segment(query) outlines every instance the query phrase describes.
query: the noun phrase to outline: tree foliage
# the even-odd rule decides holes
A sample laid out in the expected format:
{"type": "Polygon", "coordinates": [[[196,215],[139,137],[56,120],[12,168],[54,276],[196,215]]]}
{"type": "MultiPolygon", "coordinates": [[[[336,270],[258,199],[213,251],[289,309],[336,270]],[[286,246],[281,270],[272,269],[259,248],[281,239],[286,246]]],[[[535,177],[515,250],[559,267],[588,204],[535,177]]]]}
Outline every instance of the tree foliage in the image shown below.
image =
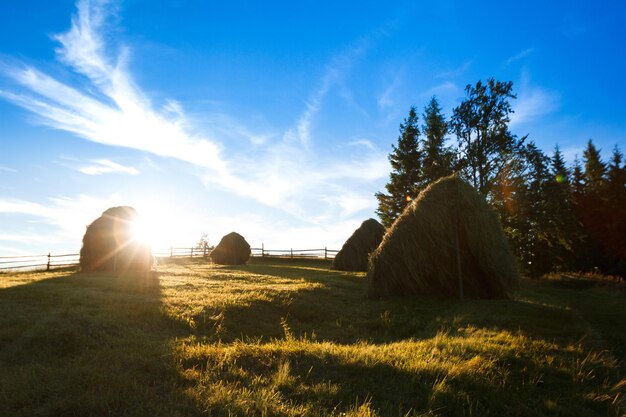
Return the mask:
{"type": "Polygon", "coordinates": [[[626,166],[620,150],[616,145],[608,162],[602,161],[601,152],[590,139],[580,159],[576,157],[569,168],[558,145],[550,157],[532,142],[526,143],[526,136],[519,138],[509,131],[510,115],[513,111],[511,101],[515,99],[512,81],[502,82],[492,78],[466,87],[466,97],[454,110],[448,123],[435,96],[424,107],[421,138],[415,108],[411,107],[409,115],[400,127],[400,136],[389,157],[393,169],[385,193],[376,193],[379,203],[378,213],[386,228],[401,214],[407,204],[432,182],[455,171],[467,180],[497,212],[504,230],[523,270],[528,276],[539,276],[547,272],[562,270],[597,270],[626,277],[626,166]],[[446,134],[454,134],[455,152],[446,145],[446,134]]]}
{"type": "Polygon", "coordinates": [[[389,227],[402,212],[408,203],[415,197],[420,179],[423,155],[419,147],[420,132],[418,122],[418,117],[415,107],[411,107],[408,116],[400,126],[400,133],[397,144],[392,146],[393,152],[388,156],[392,169],[389,182],[386,186],[387,193],[376,193],[379,204],[377,213],[385,227],[389,227]]]}

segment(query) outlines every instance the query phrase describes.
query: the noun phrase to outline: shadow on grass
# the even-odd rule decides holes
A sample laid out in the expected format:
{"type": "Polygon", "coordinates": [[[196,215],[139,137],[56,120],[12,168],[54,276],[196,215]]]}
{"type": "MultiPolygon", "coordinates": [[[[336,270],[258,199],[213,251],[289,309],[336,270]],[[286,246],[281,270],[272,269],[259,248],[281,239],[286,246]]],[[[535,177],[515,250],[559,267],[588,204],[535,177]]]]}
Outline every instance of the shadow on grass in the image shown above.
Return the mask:
{"type": "MultiPolygon", "coordinates": [[[[504,330],[513,333],[522,333],[528,337],[566,342],[570,342],[574,333],[578,339],[584,336],[577,318],[562,305],[546,302],[537,294],[514,300],[468,300],[462,303],[456,300],[412,297],[393,297],[375,302],[365,298],[366,284],[364,275],[331,270],[329,262],[311,260],[307,262],[257,258],[248,265],[220,267],[222,269],[267,275],[283,278],[300,279],[317,284],[316,288],[292,293],[286,301],[281,294],[270,300],[258,300],[247,306],[231,305],[225,308],[202,311],[196,318],[198,323],[206,322],[206,317],[218,317],[225,329],[220,336],[225,342],[237,339],[265,339],[284,336],[284,325],[280,322],[286,322],[296,337],[313,336],[316,340],[347,344],[363,341],[380,344],[410,339],[429,339],[441,331],[454,332],[469,326],[476,326],[495,331],[504,330]]],[[[200,326],[197,331],[210,335],[215,322],[209,321],[206,327],[200,326]]]]}
{"type": "Polygon", "coordinates": [[[154,273],[142,277],[116,276],[100,273],[83,274],[71,273],[0,290],[0,415],[23,416],[37,415],[64,416],[74,415],[87,416],[120,415],[136,416],[153,415],[179,415],[200,414],[193,403],[182,393],[180,376],[171,360],[170,340],[185,331],[179,324],[170,320],[162,313],[158,275],[154,273]]]}

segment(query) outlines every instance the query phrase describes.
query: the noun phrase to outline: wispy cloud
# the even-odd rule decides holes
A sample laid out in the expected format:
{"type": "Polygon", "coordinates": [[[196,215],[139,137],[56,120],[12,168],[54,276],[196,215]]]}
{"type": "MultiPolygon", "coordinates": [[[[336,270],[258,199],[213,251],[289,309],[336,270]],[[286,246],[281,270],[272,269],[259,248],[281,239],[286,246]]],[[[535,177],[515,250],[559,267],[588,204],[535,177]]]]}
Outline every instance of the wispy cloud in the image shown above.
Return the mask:
{"type": "Polygon", "coordinates": [[[434,95],[438,95],[436,96],[447,94],[456,94],[460,91],[459,87],[455,84],[451,82],[445,82],[440,84],[436,85],[421,93],[420,96],[424,98],[433,96],[434,95]]]}
{"type": "Polygon", "coordinates": [[[55,50],[59,60],[89,80],[92,88],[81,91],[60,82],[32,67],[26,66],[8,68],[6,73],[24,88],[19,92],[0,90],[0,95],[39,116],[40,122],[55,128],[71,132],[79,136],[98,143],[142,150],[159,155],[177,158],[212,170],[221,175],[227,175],[227,168],[220,154],[220,147],[216,142],[203,137],[194,135],[185,130],[185,116],[167,111],[156,111],[131,79],[126,68],[129,51],[124,47],[113,60],[103,54],[107,49],[102,37],[103,26],[110,7],[109,2],[81,0],[77,5],[78,13],[72,20],[72,26],[68,32],[54,37],[61,45],[55,50]]]}
{"type": "Polygon", "coordinates": [[[534,52],[534,48],[528,48],[526,49],[521,51],[505,60],[504,64],[505,68],[516,61],[521,60],[528,56],[534,52]]]}
{"type": "Polygon", "coordinates": [[[560,96],[553,92],[537,87],[523,92],[518,95],[518,99],[514,103],[514,112],[511,116],[510,126],[516,126],[532,121],[545,115],[549,114],[559,108],[560,96]]]}
{"type": "Polygon", "coordinates": [[[83,166],[78,168],[78,171],[87,175],[99,175],[113,173],[120,173],[132,175],[139,175],[139,170],[133,167],[125,166],[107,159],[96,159],[90,161],[90,165],[83,166]]]}
{"type": "Polygon", "coordinates": [[[403,74],[403,71],[397,71],[394,76],[392,80],[387,85],[379,96],[377,100],[378,107],[382,110],[391,107],[396,103],[393,97],[394,92],[397,90],[401,83],[403,74]]]}
{"type": "Polygon", "coordinates": [[[444,79],[451,79],[456,78],[465,73],[472,65],[472,61],[468,60],[459,66],[450,70],[443,71],[435,75],[435,78],[444,79]]]}
{"type": "MultiPolygon", "coordinates": [[[[188,116],[182,104],[174,100],[168,100],[160,106],[154,105],[134,82],[128,66],[132,51],[124,45],[116,50],[104,40],[111,38],[106,30],[107,17],[115,9],[112,2],[101,0],[80,0],[69,31],[53,37],[59,44],[56,53],[58,60],[82,78],[78,87],[59,81],[33,66],[4,64],[4,73],[15,82],[9,90],[0,90],[0,96],[30,111],[45,125],[72,133],[81,138],[101,144],[136,149],[156,155],[182,160],[201,168],[200,175],[205,184],[224,188],[235,194],[252,198],[262,203],[298,214],[304,219],[310,219],[311,198],[323,199],[330,193],[342,193],[351,190],[354,185],[384,177],[388,172],[387,154],[374,150],[363,149],[346,158],[316,155],[311,146],[313,139],[313,121],[328,93],[345,75],[353,64],[386,34],[387,27],[376,30],[331,60],[318,86],[312,93],[294,127],[282,134],[260,135],[226,115],[214,115],[212,132],[229,131],[255,145],[252,149],[234,148],[233,141],[218,140],[201,129],[188,116]]],[[[133,173],[133,168],[101,160],[95,166],[85,167],[86,173],[120,172],[133,173]]],[[[345,211],[339,203],[329,209],[327,219],[345,211]]]]}
{"type": "MultiPolygon", "coordinates": [[[[50,243],[67,240],[74,242],[79,241],[83,234],[86,226],[101,214],[108,207],[120,205],[120,196],[115,194],[100,198],[81,194],[75,197],[55,197],[47,199],[44,204],[22,199],[8,198],[0,198],[0,214],[18,214],[38,219],[55,228],[54,234],[47,238],[50,243]]],[[[5,234],[2,240],[8,240],[12,236],[19,242],[29,238],[30,234],[19,233],[21,234],[5,234]]]]}
{"type": "Polygon", "coordinates": [[[9,167],[4,166],[0,166],[0,172],[1,172],[17,173],[18,172],[17,170],[9,167]]]}

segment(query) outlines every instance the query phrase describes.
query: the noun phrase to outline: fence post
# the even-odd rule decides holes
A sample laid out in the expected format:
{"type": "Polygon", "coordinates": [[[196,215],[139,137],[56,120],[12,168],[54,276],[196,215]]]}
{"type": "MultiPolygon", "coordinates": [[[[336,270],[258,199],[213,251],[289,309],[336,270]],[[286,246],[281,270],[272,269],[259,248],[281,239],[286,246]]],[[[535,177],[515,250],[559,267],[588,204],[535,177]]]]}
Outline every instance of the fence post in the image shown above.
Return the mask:
{"type": "Polygon", "coordinates": [[[263,257],[265,256],[264,251],[264,243],[262,243],[262,245],[261,252],[262,250],[261,256],[263,257]]]}
{"type": "Polygon", "coordinates": [[[174,257],[173,256],[173,246],[170,246],[170,258],[174,257]]]}
{"type": "Polygon", "coordinates": [[[327,247],[324,248],[324,255],[325,253],[324,258],[326,261],[328,258],[327,247]]]}
{"type": "Polygon", "coordinates": [[[192,247],[191,246],[190,257],[193,258],[193,252],[194,248],[192,247]]]}
{"type": "Polygon", "coordinates": [[[293,259],[293,248],[291,248],[290,251],[291,255],[291,259],[293,259]]]}
{"type": "Polygon", "coordinates": [[[51,263],[51,256],[50,251],[47,256],[47,264],[46,271],[50,271],[51,263]]]}

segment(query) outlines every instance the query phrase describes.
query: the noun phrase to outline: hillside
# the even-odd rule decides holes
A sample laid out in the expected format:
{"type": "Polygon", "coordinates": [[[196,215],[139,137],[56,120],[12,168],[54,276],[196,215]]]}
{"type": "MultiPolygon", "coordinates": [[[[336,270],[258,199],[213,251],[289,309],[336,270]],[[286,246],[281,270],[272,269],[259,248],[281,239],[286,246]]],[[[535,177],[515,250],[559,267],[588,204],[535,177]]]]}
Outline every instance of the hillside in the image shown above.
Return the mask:
{"type": "Polygon", "coordinates": [[[624,288],[580,280],[524,281],[514,301],[456,301],[396,298],[384,301],[366,300],[364,274],[330,271],[328,262],[256,259],[243,267],[220,267],[196,258],[161,264],[152,276],[145,278],[79,273],[68,271],[0,275],[0,415],[15,416],[122,416],[278,415],[421,416],[621,416],[625,411],[626,304],[624,288]]]}

